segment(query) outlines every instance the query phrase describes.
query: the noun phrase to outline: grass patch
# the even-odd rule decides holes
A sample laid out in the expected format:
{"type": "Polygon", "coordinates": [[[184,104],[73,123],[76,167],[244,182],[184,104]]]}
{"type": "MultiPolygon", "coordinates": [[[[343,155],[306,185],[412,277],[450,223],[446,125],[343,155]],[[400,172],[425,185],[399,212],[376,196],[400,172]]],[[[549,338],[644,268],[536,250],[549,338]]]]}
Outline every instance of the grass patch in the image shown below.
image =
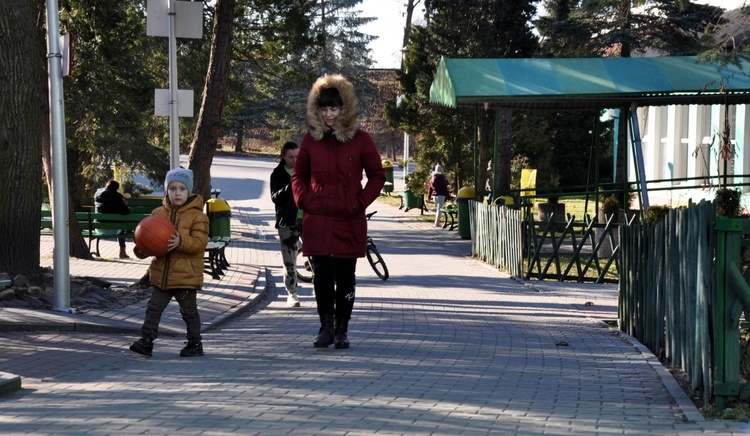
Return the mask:
{"type": "MultiPolygon", "coordinates": [[[[397,207],[401,206],[402,202],[400,197],[398,196],[398,192],[394,192],[390,194],[392,195],[382,194],[375,201],[392,206],[397,207]]],[[[419,221],[433,223],[435,219],[435,213],[430,211],[423,214],[416,212],[412,213],[412,209],[404,215],[419,221]]],[[[427,207],[430,208],[434,207],[434,203],[427,203],[427,207]]]]}
{"type": "Polygon", "coordinates": [[[396,207],[399,207],[401,203],[400,197],[397,195],[393,193],[391,193],[391,195],[386,194],[382,194],[375,200],[378,202],[388,205],[396,207]]]}
{"type": "Polygon", "coordinates": [[[711,406],[705,407],[700,410],[705,419],[711,421],[718,420],[740,422],[747,422],[750,417],[750,406],[746,403],[739,403],[732,407],[728,407],[722,410],[713,405],[711,406]]]}
{"type": "MultiPolygon", "coordinates": [[[[603,278],[606,281],[619,281],[619,277],[613,261],[603,278]]],[[[560,265],[561,273],[563,273],[573,258],[573,255],[562,254],[557,254],[560,265]]],[[[599,271],[594,263],[586,270],[584,277],[593,281],[598,277],[599,271]]],[[[535,266],[532,272],[533,279],[540,269],[543,271],[550,257],[540,256],[539,263],[539,269],[535,266]]],[[[556,266],[553,261],[546,274],[544,279],[552,279],[551,275],[555,276],[558,274],[556,266]]],[[[607,258],[598,258],[598,263],[601,270],[603,270],[606,264],[610,260],[607,258]]],[[[528,272],[529,264],[529,259],[524,256],[523,265],[523,269],[524,273],[528,272]]],[[[581,268],[583,269],[588,261],[588,257],[584,255],[580,258],[581,268]]],[[[571,268],[568,274],[577,276],[578,270],[575,263],[571,268]]]]}

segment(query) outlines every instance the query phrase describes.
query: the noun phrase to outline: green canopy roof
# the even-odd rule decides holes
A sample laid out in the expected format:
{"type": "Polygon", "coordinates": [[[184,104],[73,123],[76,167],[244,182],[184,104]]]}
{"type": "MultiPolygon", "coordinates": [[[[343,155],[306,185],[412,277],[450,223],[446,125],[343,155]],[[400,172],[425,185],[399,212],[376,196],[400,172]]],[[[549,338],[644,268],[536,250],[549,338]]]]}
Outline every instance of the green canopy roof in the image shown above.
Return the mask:
{"type": "Polygon", "coordinates": [[[430,102],[456,107],[460,104],[490,103],[506,107],[560,109],[593,108],[614,108],[635,103],[641,106],[653,106],[677,104],[731,104],[750,103],[750,78],[735,66],[728,66],[720,70],[716,64],[698,63],[696,57],[652,57],[648,58],[570,58],[548,59],[441,59],[430,89],[430,102]],[[723,79],[724,90],[720,94],[723,79]]]}

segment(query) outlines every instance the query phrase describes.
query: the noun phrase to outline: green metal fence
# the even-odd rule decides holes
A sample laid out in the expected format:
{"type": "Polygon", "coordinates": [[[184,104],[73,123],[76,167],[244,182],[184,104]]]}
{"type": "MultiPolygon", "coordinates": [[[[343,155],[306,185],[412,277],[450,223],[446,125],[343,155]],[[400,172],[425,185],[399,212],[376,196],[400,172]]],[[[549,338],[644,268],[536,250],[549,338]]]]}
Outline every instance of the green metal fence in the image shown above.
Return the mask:
{"type": "Polygon", "coordinates": [[[618,282],[619,260],[619,241],[617,230],[619,226],[630,224],[616,222],[613,216],[608,216],[603,224],[587,216],[584,222],[575,222],[573,217],[568,214],[566,221],[560,222],[551,219],[544,221],[535,221],[533,213],[528,213],[524,223],[525,244],[524,249],[528,260],[525,275],[526,280],[533,278],[540,280],[553,279],[560,281],[595,282],[618,282]]]}
{"type": "Polygon", "coordinates": [[[614,223],[613,217],[608,217],[604,224],[588,218],[583,223],[577,222],[569,214],[566,221],[547,220],[536,221],[529,205],[523,205],[518,209],[472,201],[468,205],[472,243],[472,255],[517,277],[525,279],[571,281],[616,282],[619,262],[619,244],[616,229],[623,224],[614,223]]]}

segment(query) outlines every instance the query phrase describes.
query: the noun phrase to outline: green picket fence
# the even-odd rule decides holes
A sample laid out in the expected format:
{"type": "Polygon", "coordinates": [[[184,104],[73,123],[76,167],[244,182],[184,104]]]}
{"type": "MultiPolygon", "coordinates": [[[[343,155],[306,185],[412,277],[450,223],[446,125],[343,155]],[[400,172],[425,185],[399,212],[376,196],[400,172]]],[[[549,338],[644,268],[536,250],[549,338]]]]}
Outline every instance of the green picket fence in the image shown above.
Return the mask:
{"type": "Polygon", "coordinates": [[[748,356],[741,354],[740,333],[739,325],[744,311],[746,322],[750,309],[750,268],[743,267],[743,254],[749,248],[748,237],[750,233],[750,219],[733,219],[718,217],[716,225],[717,232],[716,245],[716,285],[714,317],[716,335],[713,342],[715,367],[713,391],[716,397],[718,407],[723,408],[725,397],[738,397],[744,400],[750,399],[750,383],[743,382],[742,367],[747,372],[748,356]]]}
{"type": "Polygon", "coordinates": [[[713,203],[702,202],[685,208],[671,210],[664,220],[654,224],[638,224],[620,227],[621,255],[621,274],[618,310],[620,329],[637,339],[658,356],[688,374],[692,389],[701,394],[708,404],[712,395],[712,337],[715,308],[714,256],[716,251],[715,210],[713,203]]]}
{"type": "Polygon", "coordinates": [[[472,255],[492,265],[509,272],[513,276],[521,278],[523,274],[523,261],[522,212],[502,206],[485,204],[471,200],[469,204],[469,215],[472,240],[472,255]]]}

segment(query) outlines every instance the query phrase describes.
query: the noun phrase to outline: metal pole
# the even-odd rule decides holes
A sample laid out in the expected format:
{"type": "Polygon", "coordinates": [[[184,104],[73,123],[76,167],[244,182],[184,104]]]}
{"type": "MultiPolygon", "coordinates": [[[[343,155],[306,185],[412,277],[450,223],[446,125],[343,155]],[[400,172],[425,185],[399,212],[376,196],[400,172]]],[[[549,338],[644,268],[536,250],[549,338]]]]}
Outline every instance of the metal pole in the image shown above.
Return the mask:
{"type": "Polygon", "coordinates": [[[404,133],[404,165],[403,170],[404,182],[406,179],[406,177],[409,173],[409,163],[410,155],[409,151],[410,143],[409,145],[410,138],[408,133],[404,133]]]}
{"type": "Polygon", "coordinates": [[[637,113],[637,103],[631,103],[631,119],[633,135],[633,144],[635,149],[638,178],[641,190],[643,208],[644,212],[649,206],[649,203],[645,169],[643,153],[637,113]]]}
{"type": "Polygon", "coordinates": [[[70,312],[75,312],[70,306],[69,242],[67,175],[67,164],[65,142],[64,107],[61,60],[62,56],[60,52],[59,41],[58,0],[47,0],[46,17],[48,33],[48,52],[50,123],[50,134],[53,180],[53,234],[55,246],[53,254],[55,299],[54,310],[70,312]]]}
{"type": "Polygon", "coordinates": [[[180,168],[180,150],[179,129],[178,106],[177,96],[178,92],[177,73],[177,63],[176,58],[177,54],[176,45],[176,21],[175,0],[169,0],[169,7],[169,86],[170,100],[169,104],[170,112],[170,169],[180,168]]]}

